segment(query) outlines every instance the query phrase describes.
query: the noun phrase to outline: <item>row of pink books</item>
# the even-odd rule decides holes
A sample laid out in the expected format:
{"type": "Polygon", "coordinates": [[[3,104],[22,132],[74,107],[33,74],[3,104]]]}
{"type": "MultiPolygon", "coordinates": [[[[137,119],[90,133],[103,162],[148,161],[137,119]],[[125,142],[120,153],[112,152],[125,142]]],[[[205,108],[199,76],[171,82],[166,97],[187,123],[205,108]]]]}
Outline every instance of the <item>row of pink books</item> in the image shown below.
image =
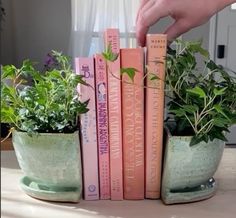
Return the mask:
{"type": "Polygon", "coordinates": [[[104,36],[106,48],[110,44],[113,53],[119,54],[118,58],[113,62],[106,62],[101,54],[95,54],[94,57],[82,58],[83,57],[76,58],[76,72],[84,76],[87,83],[94,88],[87,86],[83,86],[79,87],[83,100],[90,99],[89,104],[89,112],[81,116],[81,137],[83,169],[83,178],[84,200],[111,199],[111,200],[134,199],[141,199],[148,198],[155,199],[160,197],[163,122],[164,98],[164,86],[163,82],[165,69],[164,58],[166,55],[166,35],[159,34],[147,35],[147,53],[145,57],[143,48],[128,48],[120,49],[119,29],[106,29],[104,36]],[[120,68],[132,68],[137,69],[133,83],[126,74],[120,75],[120,68]],[[145,61],[148,67],[149,75],[144,72],[145,61]],[[152,80],[153,75],[159,76],[159,80],[152,80]],[[144,78],[147,78],[145,85],[144,78]],[[149,87],[144,90],[144,86],[149,87]]]}

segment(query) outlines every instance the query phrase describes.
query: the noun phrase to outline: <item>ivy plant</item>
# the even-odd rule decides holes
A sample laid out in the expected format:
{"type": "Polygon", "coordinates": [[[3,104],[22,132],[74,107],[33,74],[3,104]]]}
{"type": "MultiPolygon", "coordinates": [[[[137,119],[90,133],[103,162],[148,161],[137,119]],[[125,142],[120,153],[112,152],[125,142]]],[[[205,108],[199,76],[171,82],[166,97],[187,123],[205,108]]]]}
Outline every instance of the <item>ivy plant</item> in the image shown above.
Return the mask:
{"type": "Polygon", "coordinates": [[[169,49],[167,54],[166,81],[166,93],[170,99],[168,105],[169,113],[173,118],[176,124],[176,127],[173,133],[177,135],[193,135],[191,145],[197,144],[198,142],[203,141],[207,142],[217,138],[226,141],[225,134],[231,125],[236,122],[236,76],[234,72],[230,72],[217,65],[211,60],[210,61],[208,52],[201,47],[201,42],[190,42],[176,41],[177,47],[175,50],[169,49]],[[199,69],[197,63],[197,57],[199,58],[203,67],[199,69]]]}
{"type": "Polygon", "coordinates": [[[1,68],[1,121],[5,123],[9,123],[18,130],[30,133],[34,132],[45,133],[52,133],[56,132],[71,133],[78,129],[78,115],[88,112],[88,100],[81,103],[79,94],[76,89],[78,84],[87,85],[81,76],[75,74],[71,67],[69,58],[61,53],[54,51],[52,51],[48,56],[47,62],[45,66],[46,71],[40,72],[35,69],[35,64],[29,60],[25,60],[20,68],[13,65],[6,65],[1,68]],[[31,84],[27,81],[28,77],[32,81],[31,84]]]}

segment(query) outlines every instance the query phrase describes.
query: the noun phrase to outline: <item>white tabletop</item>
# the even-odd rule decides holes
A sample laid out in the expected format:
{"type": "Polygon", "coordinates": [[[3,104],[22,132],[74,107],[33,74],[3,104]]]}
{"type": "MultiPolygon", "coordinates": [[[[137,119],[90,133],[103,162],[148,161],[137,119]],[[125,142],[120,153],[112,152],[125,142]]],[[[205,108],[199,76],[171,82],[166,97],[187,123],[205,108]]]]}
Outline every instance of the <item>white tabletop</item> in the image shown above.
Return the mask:
{"type": "Polygon", "coordinates": [[[22,175],[15,157],[14,151],[2,151],[1,156],[1,214],[2,218],[75,218],[140,218],[212,218],[236,218],[236,148],[225,148],[223,158],[215,177],[219,184],[218,190],[215,196],[210,199],[199,202],[193,203],[167,206],[163,204],[161,200],[115,201],[108,200],[92,201],[82,201],[78,204],[62,203],[53,203],[41,201],[28,196],[19,188],[19,180],[22,175]]]}

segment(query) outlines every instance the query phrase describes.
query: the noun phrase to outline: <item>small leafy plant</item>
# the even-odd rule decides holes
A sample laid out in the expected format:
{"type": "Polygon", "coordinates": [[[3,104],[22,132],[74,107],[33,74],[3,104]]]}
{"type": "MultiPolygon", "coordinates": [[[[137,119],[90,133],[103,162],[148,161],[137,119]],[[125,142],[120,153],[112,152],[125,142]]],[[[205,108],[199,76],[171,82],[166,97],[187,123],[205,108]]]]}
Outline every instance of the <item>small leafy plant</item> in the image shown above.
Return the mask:
{"type": "Polygon", "coordinates": [[[78,129],[78,115],[88,112],[88,101],[82,102],[79,99],[79,94],[76,89],[78,84],[87,85],[81,76],[74,73],[69,62],[69,58],[56,51],[52,51],[49,55],[45,66],[46,70],[42,72],[37,71],[34,67],[34,63],[28,60],[24,61],[22,66],[18,68],[12,65],[3,66],[1,70],[1,120],[5,123],[9,123],[18,130],[30,133],[34,132],[45,133],[61,132],[66,133],[71,133],[78,129]],[[30,86],[25,78],[31,78],[32,83],[30,86]]]}
{"type": "Polygon", "coordinates": [[[226,139],[224,135],[232,124],[236,122],[236,77],[231,75],[221,67],[217,65],[211,60],[209,58],[208,52],[202,48],[200,42],[190,42],[176,41],[177,49],[175,50],[169,49],[167,56],[167,66],[165,84],[166,82],[166,93],[170,100],[168,104],[169,113],[173,118],[176,124],[176,127],[173,132],[176,135],[189,135],[193,136],[191,143],[193,145],[203,141],[207,142],[217,138],[226,141],[226,139]],[[203,61],[203,69],[199,70],[197,66],[197,55],[200,55],[203,61]]]}

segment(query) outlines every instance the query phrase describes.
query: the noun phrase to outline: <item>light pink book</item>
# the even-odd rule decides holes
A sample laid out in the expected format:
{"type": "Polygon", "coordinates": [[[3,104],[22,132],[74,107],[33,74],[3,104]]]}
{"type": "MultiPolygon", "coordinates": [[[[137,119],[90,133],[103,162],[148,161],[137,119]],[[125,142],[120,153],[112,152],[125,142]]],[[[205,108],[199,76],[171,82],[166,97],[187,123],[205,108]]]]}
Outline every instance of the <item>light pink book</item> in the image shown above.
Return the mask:
{"type": "MultiPolygon", "coordinates": [[[[121,104],[121,93],[120,70],[120,57],[118,56],[117,60],[113,62],[108,64],[108,102],[109,124],[109,132],[110,154],[110,166],[111,188],[111,200],[123,200],[123,175],[122,152],[122,127],[121,104]]],[[[110,45],[113,52],[118,53],[120,52],[119,31],[118,29],[107,29],[104,34],[105,44],[106,49],[110,45]]]]}
{"type": "Polygon", "coordinates": [[[134,68],[139,71],[135,73],[133,83],[126,73],[122,75],[122,100],[123,142],[124,185],[124,199],[135,200],[140,199],[144,199],[144,89],[143,85],[144,69],[143,71],[144,65],[143,63],[144,59],[144,52],[142,48],[135,48],[131,49],[127,48],[128,49],[121,49],[121,68],[134,68]]]}
{"type": "Polygon", "coordinates": [[[162,34],[148,34],[146,42],[147,42],[147,68],[149,73],[147,77],[146,100],[145,134],[146,156],[146,178],[145,185],[146,183],[145,196],[147,198],[156,199],[160,198],[161,175],[162,161],[163,134],[164,105],[164,88],[165,66],[166,48],[167,40],[166,35],[162,34]],[[156,80],[151,80],[153,77],[153,73],[160,79],[156,80]]]}
{"type": "Polygon", "coordinates": [[[109,144],[108,113],[108,109],[107,86],[107,77],[106,62],[101,54],[97,54],[94,56],[95,60],[95,74],[96,94],[97,116],[97,128],[98,150],[99,172],[100,199],[110,199],[110,169],[109,144]]]}
{"type": "Polygon", "coordinates": [[[83,172],[83,178],[84,200],[98,200],[99,198],[98,170],[98,162],[97,141],[96,118],[95,88],[94,63],[93,58],[86,58],[80,57],[75,59],[76,73],[84,76],[84,80],[92,87],[81,85],[78,86],[78,90],[81,95],[81,100],[85,100],[90,99],[88,106],[89,110],[86,114],[82,114],[80,117],[81,125],[81,144],[82,150],[83,172]]]}

